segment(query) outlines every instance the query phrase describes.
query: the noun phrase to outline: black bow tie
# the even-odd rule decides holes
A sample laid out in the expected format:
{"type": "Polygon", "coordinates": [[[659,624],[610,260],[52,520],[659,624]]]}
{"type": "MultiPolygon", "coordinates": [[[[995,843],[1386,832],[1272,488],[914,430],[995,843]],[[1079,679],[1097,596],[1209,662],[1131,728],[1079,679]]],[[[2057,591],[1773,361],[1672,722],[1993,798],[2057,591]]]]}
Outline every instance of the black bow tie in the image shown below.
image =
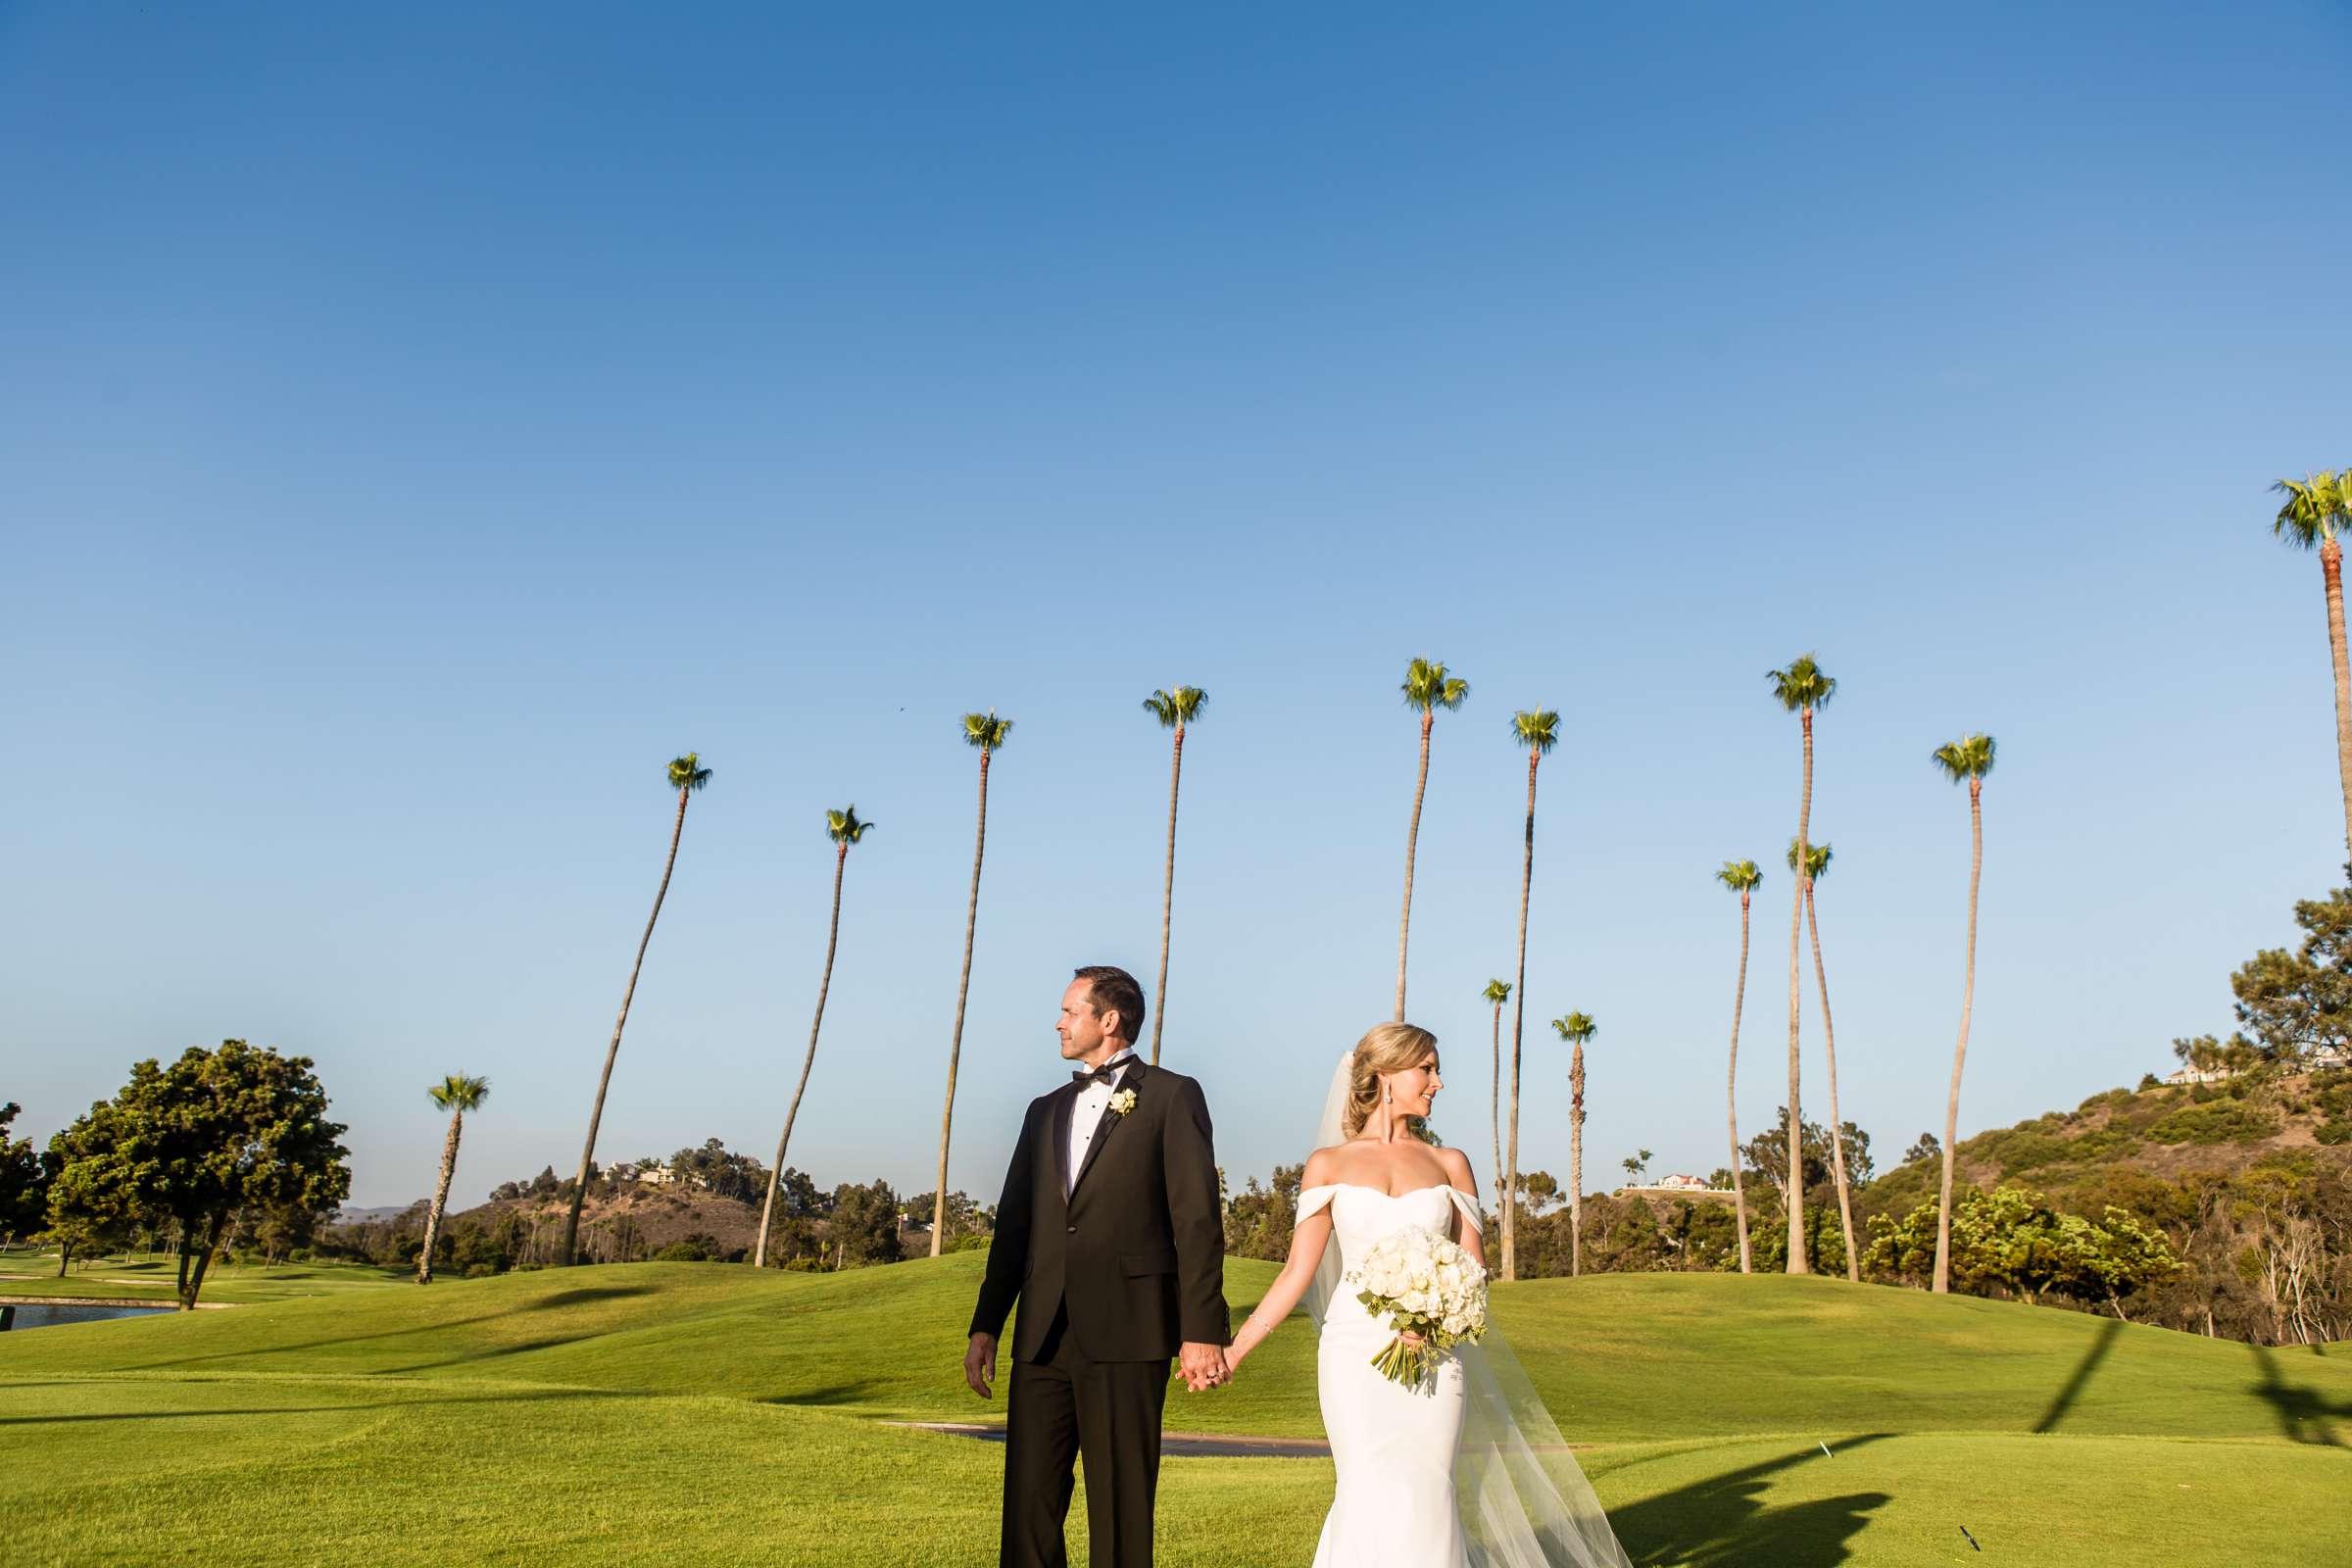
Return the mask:
{"type": "Polygon", "coordinates": [[[1092,1070],[1080,1070],[1073,1073],[1072,1078],[1073,1084],[1082,1086],[1090,1083],[1114,1084],[1124,1068],[1126,1062],[1122,1060],[1092,1070]]]}

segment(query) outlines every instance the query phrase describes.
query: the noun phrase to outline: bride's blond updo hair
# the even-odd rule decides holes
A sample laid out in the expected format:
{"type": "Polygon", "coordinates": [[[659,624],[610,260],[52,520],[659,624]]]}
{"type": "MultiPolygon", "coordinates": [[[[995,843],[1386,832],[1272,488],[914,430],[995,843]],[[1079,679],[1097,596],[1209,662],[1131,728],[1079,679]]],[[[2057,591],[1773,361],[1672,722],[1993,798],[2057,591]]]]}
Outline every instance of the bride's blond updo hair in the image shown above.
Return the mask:
{"type": "Polygon", "coordinates": [[[1425,1029],[1401,1021],[1376,1024],[1361,1037],[1353,1049],[1349,1095],[1343,1116],[1343,1131],[1350,1139],[1361,1131],[1381,1098],[1380,1074],[1405,1071],[1421,1064],[1436,1053],[1437,1038],[1425,1029]]]}

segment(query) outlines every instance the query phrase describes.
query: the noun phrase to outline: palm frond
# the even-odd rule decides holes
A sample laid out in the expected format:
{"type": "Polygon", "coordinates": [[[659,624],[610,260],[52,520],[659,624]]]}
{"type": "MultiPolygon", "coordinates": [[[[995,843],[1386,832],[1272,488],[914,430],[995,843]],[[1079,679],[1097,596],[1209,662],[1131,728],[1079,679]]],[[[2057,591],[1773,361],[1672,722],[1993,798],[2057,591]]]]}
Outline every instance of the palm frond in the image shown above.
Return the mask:
{"type": "Polygon", "coordinates": [[[1171,727],[1197,721],[1207,700],[1207,694],[1200,689],[1179,684],[1171,690],[1156,690],[1141,705],[1157,718],[1162,727],[1171,727]]]}
{"type": "Polygon", "coordinates": [[[1409,663],[1401,690],[1407,706],[1425,712],[1441,708],[1450,710],[1458,708],[1469,695],[1470,687],[1466,680],[1449,675],[1446,663],[1415,657],[1409,663]]]}
{"type": "Polygon", "coordinates": [[[1482,991],[1482,999],[1491,1004],[1498,1005],[1507,1001],[1513,989],[1512,983],[1498,979],[1492,979],[1482,991]]]}
{"type": "Polygon", "coordinates": [[[473,1111],[486,1100],[490,1085],[488,1079],[451,1073],[441,1083],[430,1088],[428,1094],[434,1104],[444,1110],[473,1111]]]}
{"type": "Polygon", "coordinates": [[[699,753],[690,752],[670,760],[666,767],[666,777],[669,788],[699,792],[709,783],[712,770],[699,764],[699,753]]]}
{"type": "Polygon", "coordinates": [[[1564,1041],[1579,1044],[1590,1041],[1596,1032],[1596,1025],[1590,1015],[1579,1010],[1553,1020],[1551,1025],[1564,1041]]]}
{"type": "Polygon", "coordinates": [[[1714,877],[1728,889],[1735,892],[1748,892],[1761,883],[1761,871],[1751,858],[1737,861],[1727,860],[1714,877]]]}
{"type": "MultiPolygon", "coordinates": [[[[1808,880],[1819,881],[1825,874],[1834,857],[1832,847],[1824,842],[1813,841],[1806,843],[1805,875],[1808,880]]],[[[1797,842],[1793,837],[1788,844],[1786,859],[1788,868],[1793,874],[1797,869],[1797,842]]]]}
{"type": "Polygon", "coordinates": [[[856,844],[861,841],[863,835],[878,824],[858,819],[854,804],[844,808],[826,810],[826,832],[829,839],[837,844],[856,844]]]}
{"type": "Polygon", "coordinates": [[[2273,521],[2275,536],[2301,549],[2314,549],[2330,539],[2337,526],[2352,526],[2352,469],[2337,471],[2323,470],[2307,475],[2304,480],[2280,479],[2271,486],[2272,491],[2287,498],[2273,521]]]}
{"type": "Polygon", "coordinates": [[[1511,732],[1519,745],[1540,754],[1548,753],[1557,743],[1560,714],[1555,710],[1540,709],[1531,710],[1518,710],[1511,718],[1511,732]]]}
{"type": "Polygon", "coordinates": [[[1787,669],[1767,671],[1765,678],[1771,683],[1774,696],[1788,711],[1795,712],[1825,708],[1834,695],[1838,682],[1821,669],[1814,655],[1808,653],[1794,660],[1787,669]]]}
{"type": "Polygon", "coordinates": [[[1995,762],[1996,743],[1990,735],[1979,732],[1939,747],[1932,754],[1932,761],[1955,784],[1972,779],[1982,779],[1991,771],[1995,762]]]}
{"type": "Polygon", "coordinates": [[[984,713],[968,712],[961,716],[965,743],[988,752],[1004,748],[1014,722],[1008,718],[999,718],[993,709],[984,713]]]}

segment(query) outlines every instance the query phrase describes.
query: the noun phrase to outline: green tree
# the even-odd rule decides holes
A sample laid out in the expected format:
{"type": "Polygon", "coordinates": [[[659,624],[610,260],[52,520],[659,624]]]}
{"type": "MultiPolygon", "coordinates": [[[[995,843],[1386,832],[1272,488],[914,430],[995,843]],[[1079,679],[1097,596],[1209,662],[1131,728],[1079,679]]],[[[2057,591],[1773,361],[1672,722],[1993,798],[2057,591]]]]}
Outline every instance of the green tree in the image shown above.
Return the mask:
{"type": "Polygon", "coordinates": [[[1558,736],[1559,712],[1539,709],[1515,712],[1510,723],[1514,739],[1529,755],[1528,789],[1525,814],[1522,894],[1519,917],[1513,1045],[1510,1071],[1508,1130],[1501,1196],[1499,1246],[1502,1279],[1516,1280],[1516,1201],[1525,994],[1526,945],[1532,875],[1538,771],[1542,757],[1555,746],[1558,736]]]}
{"type": "MultiPolygon", "coordinates": [[[[886,1182],[879,1179],[868,1185],[843,1184],[836,1189],[828,1225],[835,1248],[835,1265],[842,1268],[900,1262],[902,1254],[898,1198],[886,1182]]],[[[934,1214],[946,1214],[950,1194],[934,1194],[934,1214]]],[[[934,1232],[935,1254],[940,1237],[934,1232]]]]}
{"type": "Polygon", "coordinates": [[[11,1139],[9,1130],[22,1109],[16,1102],[0,1104],[0,1238],[12,1241],[29,1236],[42,1229],[46,1210],[49,1171],[29,1139],[11,1139]]]}
{"type": "Polygon", "coordinates": [[[2293,917],[2306,935],[2297,950],[2262,949],[2231,976],[2236,1015],[2265,1058],[2294,1062],[2323,1048],[2341,1048],[2352,1041],[2352,888],[2334,889],[2325,899],[2297,901],[2293,917]]]}
{"type": "MultiPolygon", "coordinates": [[[[1820,668],[1813,655],[1805,654],[1787,668],[1766,673],[1775,697],[1785,710],[1799,714],[1802,733],[1802,779],[1799,819],[1795,842],[1800,858],[1809,844],[1809,813],[1813,786],[1815,715],[1834,696],[1838,682],[1820,668]]],[[[1788,969],[1788,1103],[1793,1115],[1800,1104],[1799,1017],[1799,943],[1804,904],[1804,879],[1798,878],[1793,892],[1788,969]]],[[[1787,1189],[1789,1241],[1786,1269],[1790,1275],[1811,1273],[1801,1219],[1803,1197],[1801,1171],[1792,1163],[1787,1189]]]]}
{"type": "Polygon", "coordinates": [[[594,1151],[611,1078],[645,956],[671,880],[690,798],[707,786],[713,770],[701,765],[698,753],[690,752],[667,762],[665,770],[666,784],[677,793],[676,810],[664,867],[649,918],[637,950],[600,1075],[578,1171],[572,1189],[558,1250],[558,1264],[568,1267],[574,1260],[579,1218],[590,1180],[594,1151]]]}
{"type": "Polygon", "coordinates": [[[1499,1053],[1499,1022],[1502,1005],[1508,1001],[1513,989],[1512,983],[1497,978],[1490,980],[1480,995],[1493,1008],[1493,1069],[1491,1077],[1491,1124],[1494,1147],[1494,1191],[1500,1193],[1503,1181],[1503,1161],[1500,1129],[1500,1105],[1501,1060],[1499,1053]]]}
{"type": "Polygon", "coordinates": [[[1639,1184],[1646,1174],[1646,1167],[1653,1154],[1652,1151],[1642,1149],[1638,1151],[1637,1155],[1622,1160],[1621,1164],[1628,1174],[1629,1184],[1639,1184]]]}
{"type": "Polygon", "coordinates": [[[1982,787],[1995,760],[1996,743],[1990,735],[1979,732],[1936,749],[1932,760],[1954,784],[1966,783],[1969,793],[1972,833],[1972,857],[1968,906],[1963,1004],[1948,1092],[1939,1187],[1938,1235],[1933,1291],[1943,1295],[1949,1291],[1951,1196],[1959,1100],[1972,1009],[1982,858],[1982,787]]]}
{"type": "Polygon", "coordinates": [[[953,1113],[975,934],[977,906],[984,858],[989,775],[993,754],[1004,748],[1014,721],[997,716],[993,709],[986,713],[966,712],[961,719],[964,742],[980,752],[975,848],[962,956],[943,1113],[934,1221],[931,1236],[931,1256],[941,1255],[947,1227],[946,1200],[953,1113]]]}
{"type": "Polygon", "coordinates": [[[1573,1048],[1569,1077],[1571,1086],[1570,1140],[1571,1157],[1569,1199],[1571,1221],[1571,1277],[1581,1275],[1583,1196],[1582,1163],[1582,1129],[1585,1119],[1585,1047],[1597,1030],[1592,1018],[1579,1010],[1552,1021],[1552,1028],[1573,1048]]]}
{"type": "Polygon", "coordinates": [[[235,1212],[296,1203],[312,1210],[332,1207],[348,1197],[351,1175],[339,1137],[347,1128],[326,1118],[328,1101],[308,1057],[288,1057],[230,1039],[215,1051],[191,1048],[167,1067],[152,1058],[134,1064],[129,1082],[113,1100],[101,1102],[51,1141],[57,1166],[50,1197],[51,1227],[84,1225],[99,1230],[143,1215],[166,1215],[178,1223],[182,1238],[176,1294],[181,1310],[194,1309],[207,1269],[235,1212]]]}
{"type": "Polygon", "coordinates": [[[1163,887],[1162,928],[1157,982],[1152,1007],[1152,1065],[1160,1061],[1161,1036],[1166,1016],[1166,988],[1172,922],[1172,894],[1182,759],[1188,724],[1198,721],[1208,696],[1200,689],[1179,684],[1171,690],[1155,690],[1142,705],[1164,727],[1172,730],[1171,780],[1163,887]]]}
{"type": "Polygon", "coordinates": [[[435,1106],[451,1113],[435,1192],[427,1216],[422,1247],[418,1258],[417,1283],[431,1284],[434,1247],[441,1228],[459,1152],[464,1114],[479,1107],[489,1094],[489,1080],[453,1073],[427,1091],[435,1106]]]}
{"type": "Polygon", "coordinates": [[[828,938],[811,1031],[803,1065],[783,1127],[762,1203],[760,1225],[752,1256],[754,1266],[765,1266],[779,1181],[784,1170],[789,1142],[813,1065],[837,950],[843,885],[847,854],[875,824],[859,819],[853,804],[843,808],[826,810],[825,833],[836,849],[828,938]]]}
{"type": "Polygon", "coordinates": [[[1734,1173],[1733,1183],[1740,1273],[1746,1274],[1752,1271],[1752,1255],[1742,1184],[1737,1176],[1740,1151],[1737,1115],[1737,1067],[1739,1043],[1744,1001],[1744,983],[1749,952],[1751,894],[1762,878],[1760,870],[1751,858],[1735,861],[1727,860],[1715,876],[1722,885],[1739,895],[1740,909],[1740,952],[1736,989],[1735,1013],[1731,1036],[1727,1117],[1734,1173]]]}
{"type": "Polygon", "coordinates": [[[2348,664],[2341,577],[2341,547],[2336,538],[2337,529],[2352,526],[2352,468],[2340,472],[2323,471],[2300,480],[2280,479],[2270,488],[2286,498],[2274,519],[2274,536],[2297,548],[2317,551],[2322,565],[2332,670],[2340,786],[2344,806],[2347,849],[2352,852],[2352,664],[2348,664]]]}
{"type": "Polygon", "coordinates": [[[1413,892],[1418,831],[1426,786],[1435,710],[1456,710],[1470,693],[1467,681],[1450,675],[1445,663],[1416,658],[1411,661],[1400,688],[1406,705],[1420,712],[1419,765],[1410,818],[1402,901],[1394,1020],[1404,1021],[1410,911],[1413,892]]]}
{"type": "Polygon", "coordinates": [[[1849,1282],[1859,1283],[1859,1260],[1842,1141],[1838,1130],[1840,1124],[1834,1026],[1818,929],[1816,885],[1825,876],[1835,856],[1832,847],[1824,842],[1807,846],[1801,874],[1797,864],[1797,845],[1792,841],[1788,850],[1788,868],[1802,880],[1805,912],[1823,1017],[1829,1095],[1834,1177],[1849,1282]]]}

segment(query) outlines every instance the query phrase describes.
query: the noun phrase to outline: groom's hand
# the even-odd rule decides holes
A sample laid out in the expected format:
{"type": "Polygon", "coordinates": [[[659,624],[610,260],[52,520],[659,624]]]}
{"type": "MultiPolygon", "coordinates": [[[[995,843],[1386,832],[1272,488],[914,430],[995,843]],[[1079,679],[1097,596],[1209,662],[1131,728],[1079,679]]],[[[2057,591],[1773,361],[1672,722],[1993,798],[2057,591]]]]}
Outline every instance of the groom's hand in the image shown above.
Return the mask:
{"type": "Polygon", "coordinates": [[[1230,1379],[1230,1370],[1227,1365],[1223,1348],[1215,1344],[1184,1341],[1180,1349],[1180,1368],[1190,1390],[1196,1393],[1218,1386],[1230,1379]]]}
{"type": "Polygon", "coordinates": [[[967,1384],[974,1393],[985,1398],[992,1396],[992,1387],[997,1375],[997,1357],[998,1340],[996,1336],[976,1332],[970,1336],[963,1367],[967,1384]]]}

